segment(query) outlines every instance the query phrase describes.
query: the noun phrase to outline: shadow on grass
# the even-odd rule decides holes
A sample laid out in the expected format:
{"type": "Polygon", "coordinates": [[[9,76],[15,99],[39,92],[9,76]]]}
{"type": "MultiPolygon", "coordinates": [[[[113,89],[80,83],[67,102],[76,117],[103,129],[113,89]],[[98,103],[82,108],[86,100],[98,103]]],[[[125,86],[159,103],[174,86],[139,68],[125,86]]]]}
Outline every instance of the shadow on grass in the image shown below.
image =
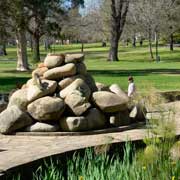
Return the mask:
{"type": "Polygon", "coordinates": [[[131,75],[136,76],[143,76],[141,75],[145,76],[151,74],[164,74],[162,73],[169,74],[178,74],[176,75],[180,74],[180,69],[171,69],[173,70],[169,69],[145,69],[141,70],[89,70],[88,72],[92,74],[93,75],[97,75],[95,76],[101,75],[118,76],[127,76],[131,75]]]}
{"type": "Polygon", "coordinates": [[[0,82],[1,86],[6,86],[4,85],[8,86],[11,85],[15,85],[15,86],[19,84],[23,84],[30,78],[26,77],[0,77],[0,82]]]}

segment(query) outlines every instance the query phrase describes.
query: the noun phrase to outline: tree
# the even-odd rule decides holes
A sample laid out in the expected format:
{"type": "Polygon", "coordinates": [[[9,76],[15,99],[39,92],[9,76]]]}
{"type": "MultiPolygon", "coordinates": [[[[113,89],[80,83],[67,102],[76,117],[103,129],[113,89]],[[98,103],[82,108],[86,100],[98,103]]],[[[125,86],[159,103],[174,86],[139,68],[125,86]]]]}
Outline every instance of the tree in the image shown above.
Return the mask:
{"type": "MultiPolygon", "coordinates": [[[[71,6],[76,7],[79,3],[83,3],[83,0],[36,0],[26,0],[26,5],[28,9],[29,13],[29,17],[30,21],[29,20],[28,30],[32,36],[33,40],[33,60],[36,62],[40,61],[40,55],[39,44],[41,36],[45,34],[51,28],[48,28],[54,26],[54,24],[58,25],[62,23],[58,23],[57,20],[61,16],[66,15],[70,8],[66,8],[65,4],[69,2],[71,2],[71,6]]],[[[59,25],[58,30],[58,32],[61,27],[59,25]]]]}
{"type": "Polygon", "coordinates": [[[109,56],[108,60],[113,61],[118,61],[118,47],[120,38],[123,31],[124,26],[126,21],[126,18],[129,7],[130,0],[111,0],[111,20],[110,29],[111,27],[110,36],[110,45],[109,56]]]}
{"type": "Polygon", "coordinates": [[[16,0],[10,1],[12,0],[7,0],[3,2],[4,4],[5,12],[4,10],[4,15],[8,17],[8,21],[5,23],[10,23],[8,24],[12,29],[12,31],[14,31],[16,35],[17,49],[17,68],[15,68],[19,71],[25,71],[29,70],[27,54],[27,49],[26,32],[27,18],[26,10],[24,4],[24,0],[16,0]]]}

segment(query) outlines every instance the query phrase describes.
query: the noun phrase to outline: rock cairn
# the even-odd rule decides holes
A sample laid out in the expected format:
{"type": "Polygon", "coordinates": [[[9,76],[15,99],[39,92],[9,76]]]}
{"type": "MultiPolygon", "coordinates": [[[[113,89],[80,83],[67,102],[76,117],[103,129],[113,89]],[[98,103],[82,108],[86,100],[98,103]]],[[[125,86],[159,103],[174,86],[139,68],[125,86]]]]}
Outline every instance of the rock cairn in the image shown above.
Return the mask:
{"type": "Polygon", "coordinates": [[[125,125],[128,125],[136,120],[137,113],[132,117],[130,117],[130,113],[128,109],[128,98],[125,92],[116,84],[109,86],[107,86],[101,83],[96,83],[92,77],[87,71],[84,62],[84,54],[48,54],[43,63],[39,64],[37,69],[32,72],[32,78],[20,89],[16,91],[11,95],[7,108],[0,115],[0,133],[5,134],[9,134],[18,131],[45,132],[62,131],[69,131],[73,132],[94,130],[125,125]]]}

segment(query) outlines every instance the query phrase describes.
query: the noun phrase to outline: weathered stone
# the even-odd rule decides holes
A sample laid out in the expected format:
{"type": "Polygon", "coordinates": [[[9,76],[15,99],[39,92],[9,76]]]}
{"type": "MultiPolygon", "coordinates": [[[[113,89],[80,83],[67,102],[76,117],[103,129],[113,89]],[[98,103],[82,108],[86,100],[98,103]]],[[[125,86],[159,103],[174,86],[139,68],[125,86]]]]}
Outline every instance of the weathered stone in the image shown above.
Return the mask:
{"type": "Polygon", "coordinates": [[[61,116],[64,111],[65,107],[64,101],[62,99],[55,97],[51,97],[47,96],[36,100],[30,104],[28,106],[28,111],[31,116],[35,119],[39,121],[53,121],[60,119],[61,116]]]}
{"type": "Polygon", "coordinates": [[[56,81],[46,80],[42,80],[42,88],[40,85],[33,83],[33,80],[32,79],[27,82],[28,89],[27,87],[27,97],[28,101],[33,101],[39,98],[43,97],[47,95],[50,95],[54,93],[57,87],[57,85],[56,81]]]}
{"type": "Polygon", "coordinates": [[[170,150],[170,155],[172,160],[175,161],[179,161],[180,159],[180,141],[177,141],[170,150]]]}
{"type": "Polygon", "coordinates": [[[106,124],[106,119],[103,113],[102,112],[95,108],[91,108],[93,109],[89,109],[86,115],[87,116],[85,116],[88,121],[88,130],[98,129],[105,128],[106,124]]]}
{"type": "Polygon", "coordinates": [[[91,90],[91,92],[94,92],[98,90],[96,86],[95,81],[92,76],[88,73],[84,75],[84,80],[91,90]]]}
{"type": "Polygon", "coordinates": [[[82,116],[83,117],[65,117],[61,119],[60,120],[60,126],[63,131],[70,131],[72,132],[85,131],[88,129],[88,125],[87,120],[86,118],[82,116]]]}
{"type": "Polygon", "coordinates": [[[36,123],[25,128],[24,131],[31,132],[54,132],[58,131],[60,127],[59,126],[58,124],[49,124],[40,122],[36,122],[36,123]]]}
{"type": "Polygon", "coordinates": [[[82,62],[84,59],[84,54],[67,54],[65,58],[65,63],[75,63],[82,62]]]}
{"type": "Polygon", "coordinates": [[[0,114],[0,133],[4,134],[8,134],[14,132],[19,129],[24,128],[24,127],[29,125],[33,123],[33,121],[31,117],[25,112],[24,112],[16,106],[12,106],[10,107],[9,107],[0,114]]]}
{"type": "Polygon", "coordinates": [[[77,74],[85,75],[87,72],[87,70],[85,65],[82,61],[81,63],[78,63],[76,64],[77,74]]]}
{"type": "Polygon", "coordinates": [[[61,90],[62,90],[68,86],[74,81],[79,78],[79,79],[83,79],[83,76],[81,75],[78,75],[74,76],[68,77],[62,80],[58,83],[60,91],[61,90]]]}
{"type": "Polygon", "coordinates": [[[109,88],[110,91],[116,94],[126,101],[127,104],[129,100],[129,99],[126,93],[116,84],[112,84],[109,88]]]}
{"type": "Polygon", "coordinates": [[[61,63],[63,63],[65,59],[65,55],[63,54],[56,54],[58,55],[54,54],[48,54],[45,59],[44,62],[45,66],[49,68],[54,68],[59,66],[63,64],[61,63]]]}
{"type": "Polygon", "coordinates": [[[136,104],[130,113],[130,118],[132,118],[132,121],[145,121],[146,117],[146,111],[145,107],[141,106],[143,105],[137,104],[136,104]]]}
{"type": "Polygon", "coordinates": [[[92,96],[92,99],[95,105],[99,108],[104,112],[117,112],[125,110],[127,108],[126,103],[126,101],[117,95],[113,93],[105,91],[100,91],[98,92],[94,92],[92,96]]]}
{"type": "Polygon", "coordinates": [[[27,106],[30,102],[28,99],[27,95],[28,91],[27,89],[22,89],[15,91],[11,96],[9,100],[8,108],[9,107],[10,107],[15,105],[19,107],[20,109],[25,110],[27,109],[27,106]]]}
{"type": "Polygon", "coordinates": [[[146,119],[151,120],[151,119],[156,120],[161,120],[165,121],[170,120],[174,120],[174,116],[175,116],[174,112],[170,111],[166,111],[168,112],[157,112],[147,113],[146,115],[146,119]]]}
{"type": "Polygon", "coordinates": [[[42,68],[37,68],[32,72],[32,76],[34,76],[34,74],[38,74],[40,77],[43,76],[43,75],[47,70],[48,72],[48,68],[46,67],[40,67],[42,68]]]}
{"type": "Polygon", "coordinates": [[[73,92],[71,91],[77,90],[79,91],[83,94],[84,98],[85,96],[88,100],[91,94],[91,91],[88,86],[84,81],[84,80],[77,78],[79,79],[77,79],[72,83],[64,89],[61,91],[60,92],[60,97],[64,99],[69,94],[73,92]]]}
{"type": "Polygon", "coordinates": [[[80,116],[81,115],[85,112],[91,107],[91,104],[88,102],[87,98],[83,96],[84,95],[80,92],[81,91],[75,90],[73,91],[69,94],[68,95],[67,97],[66,95],[65,102],[72,111],[76,116],[80,116]]]}
{"type": "Polygon", "coordinates": [[[53,80],[59,80],[64,77],[71,76],[75,75],[76,73],[76,68],[75,64],[71,63],[64,65],[63,66],[54,68],[49,70],[45,72],[43,77],[46,79],[53,80]]]}
{"type": "Polygon", "coordinates": [[[106,85],[102,83],[96,82],[96,86],[99,92],[100,91],[109,91],[109,87],[106,85]]]}
{"type": "Polygon", "coordinates": [[[111,125],[116,127],[120,126],[129,125],[131,123],[131,119],[130,119],[128,110],[124,110],[126,111],[122,111],[110,116],[110,123],[111,125]]]}

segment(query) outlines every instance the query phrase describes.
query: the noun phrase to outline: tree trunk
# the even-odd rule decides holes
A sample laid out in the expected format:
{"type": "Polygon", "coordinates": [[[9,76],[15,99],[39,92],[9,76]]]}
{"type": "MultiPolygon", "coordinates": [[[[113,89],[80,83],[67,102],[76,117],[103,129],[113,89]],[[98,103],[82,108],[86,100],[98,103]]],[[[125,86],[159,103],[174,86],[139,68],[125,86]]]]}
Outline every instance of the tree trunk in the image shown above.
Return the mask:
{"type": "Polygon", "coordinates": [[[36,62],[40,62],[40,54],[39,45],[39,41],[40,39],[38,35],[35,34],[31,37],[33,37],[33,61],[36,62]]]}
{"type": "Polygon", "coordinates": [[[135,49],[136,45],[136,36],[134,35],[133,37],[133,41],[132,45],[135,49]]]}
{"type": "Polygon", "coordinates": [[[84,43],[82,41],[81,50],[82,54],[84,51],[84,43]]]}
{"type": "Polygon", "coordinates": [[[116,35],[112,35],[110,42],[109,59],[108,57],[109,62],[110,61],[119,61],[118,56],[118,45],[119,39],[116,35]]]}
{"type": "Polygon", "coordinates": [[[6,57],[7,53],[6,48],[6,44],[7,43],[3,42],[2,47],[3,55],[5,55],[6,57]]]}
{"type": "Polygon", "coordinates": [[[18,56],[17,63],[17,68],[15,68],[19,71],[25,71],[29,70],[28,64],[27,53],[27,48],[26,33],[24,29],[18,29],[16,35],[17,41],[16,39],[17,45],[17,58],[18,56]]]}
{"type": "Polygon", "coordinates": [[[160,60],[158,48],[159,46],[159,41],[158,32],[155,32],[155,36],[156,50],[156,61],[159,62],[160,60]]]}
{"type": "Polygon", "coordinates": [[[126,18],[129,6],[129,0],[123,1],[125,0],[118,1],[118,3],[117,4],[115,0],[111,0],[111,30],[110,43],[110,47],[108,60],[111,61],[118,61],[118,48],[119,40],[123,31],[124,26],[126,21],[126,18]]]}
{"type": "Polygon", "coordinates": [[[149,30],[149,46],[150,56],[151,60],[154,60],[154,57],[152,49],[152,41],[151,37],[152,39],[151,34],[151,30],[149,30]]]}
{"type": "Polygon", "coordinates": [[[170,38],[170,51],[173,51],[174,49],[174,38],[173,33],[171,33],[170,38]]]}

